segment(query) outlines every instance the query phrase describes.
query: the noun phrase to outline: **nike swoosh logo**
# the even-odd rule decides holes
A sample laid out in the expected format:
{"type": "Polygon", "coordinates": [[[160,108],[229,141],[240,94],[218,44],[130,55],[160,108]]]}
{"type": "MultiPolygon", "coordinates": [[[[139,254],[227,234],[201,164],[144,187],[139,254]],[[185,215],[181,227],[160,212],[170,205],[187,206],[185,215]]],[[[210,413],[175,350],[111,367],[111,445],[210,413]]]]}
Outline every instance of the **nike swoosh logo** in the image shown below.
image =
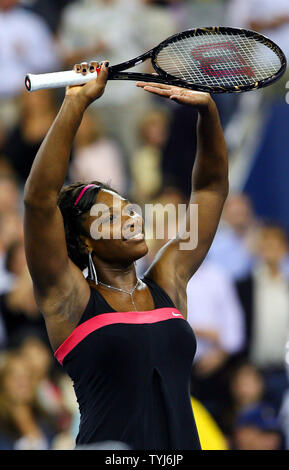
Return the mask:
{"type": "Polygon", "coordinates": [[[172,315],[175,316],[182,316],[180,313],[176,313],[172,312],[172,315]]]}

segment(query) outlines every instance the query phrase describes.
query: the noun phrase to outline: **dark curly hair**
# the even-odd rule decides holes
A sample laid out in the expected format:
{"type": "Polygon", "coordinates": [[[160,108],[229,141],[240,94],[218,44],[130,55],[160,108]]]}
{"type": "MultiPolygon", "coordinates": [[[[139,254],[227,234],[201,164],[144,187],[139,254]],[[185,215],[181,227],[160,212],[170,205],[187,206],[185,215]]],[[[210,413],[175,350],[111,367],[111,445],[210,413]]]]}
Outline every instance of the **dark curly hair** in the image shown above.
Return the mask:
{"type": "Polygon", "coordinates": [[[83,214],[87,213],[91,209],[100,190],[104,189],[112,191],[118,194],[118,192],[107,184],[102,183],[98,181],[93,181],[89,182],[77,182],[63,187],[58,196],[58,206],[63,217],[68,255],[71,260],[83,271],[88,265],[88,257],[85,245],[82,240],[81,235],[87,235],[87,234],[83,226],[83,214]],[[88,188],[76,206],[75,207],[75,202],[82,189],[89,184],[93,184],[97,186],[88,188]]]}

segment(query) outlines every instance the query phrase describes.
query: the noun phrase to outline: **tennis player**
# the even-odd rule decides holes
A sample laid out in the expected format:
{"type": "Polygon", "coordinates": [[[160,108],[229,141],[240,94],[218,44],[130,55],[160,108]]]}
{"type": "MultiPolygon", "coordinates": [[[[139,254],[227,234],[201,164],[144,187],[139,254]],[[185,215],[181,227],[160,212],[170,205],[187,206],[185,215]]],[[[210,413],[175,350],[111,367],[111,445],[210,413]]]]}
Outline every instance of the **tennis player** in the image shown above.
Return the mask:
{"type": "MultiPolygon", "coordinates": [[[[195,335],[186,320],[182,303],[188,281],[203,261],[214,237],[228,191],[228,175],[226,147],[216,107],[209,94],[164,85],[137,83],[144,90],[196,108],[199,112],[197,153],[193,171],[191,203],[198,204],[198,246],[192,251],[180,249],[182,241],[178,236],[168,242],[160,251],[142,279],[137,278],[134,262],[147,254],[143,220],[128,201],[111,188],[99,182],[77,183],[64,187],[72,143],[86,108],[104,93],[108,74],[108,62],[104,62],[97,79],[82,86],[69,87],[60,110],[37,154],[25,187],[25,246],[28,265],[33,281],[36,300],[44,316],[51,345],[56,357],[73,380],[81,417],[77,445],[114,441],[121,442],[136,450],[145,449],[174,450],[201,449],[191,405],[189,387],[190,374],[196,347],[195,335]],[[94,209],[99,203],[108,210],[102,214],[102,236],[98,239],[93,233],[93,225],[98,221],[99,213],[94,209]],[[119,226],[123,237],[114,240],[112,235],[119,226]],[[86,279],[82,273],[86,267],[89,273],[86,279]]],[[[84,74],[93,72],[98,63],[78,65],[75,69],[84,74]]],[[[190,223],[188,210],[187,228],[190,223]]]]}

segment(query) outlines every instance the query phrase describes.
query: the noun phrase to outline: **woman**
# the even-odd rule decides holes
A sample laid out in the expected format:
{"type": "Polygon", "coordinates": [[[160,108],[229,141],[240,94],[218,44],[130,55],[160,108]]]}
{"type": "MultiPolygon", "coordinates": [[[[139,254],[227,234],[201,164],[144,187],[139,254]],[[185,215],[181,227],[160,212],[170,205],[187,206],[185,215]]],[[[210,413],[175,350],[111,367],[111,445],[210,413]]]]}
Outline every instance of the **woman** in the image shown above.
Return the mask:
{"type": "Polygon", "coordinates": [[[33,380],[29,363],[17,352],[12,350],[1,357],[0,368],[0,450],[44,450],[49,448],[49,441],[53,434],[52,430],[48,424],[47,416],[37,399],[35,384],[33,380]]]}
{"type": "Polygon", "coordinates": [[[56,98],[53,90],[39,90],[33,94],[29,94],[25,91],[20,95],[19,106],[19,119],[16,125],[11,130],[5,143],[3,150],[3,154],[10,163],[20,183],[24,185],[29,173],[33,161],[42,141],[46,134],[54,119],[56,110],[56,98]]]}
{"type": "MultiPolygon", "coordinates": [[[[86,108],[103,94],[106,85],[109,62],[104,62],[98,78],[83,86],[68,87],[63,104],[35,159],[25,189],[25,239],[26,253],[38,305],[44,316],[51,345],[57,358],[73,380],[81,415],[80,429],[77,439],[77,445],[109,440],[120,441],[135,449],[199,449],[200,445],[190,403],[189,378],[196,345],[194,334],[178,309],[184,296],[186,283],[202,262],[212,242],[228,191],[227,162],[226,148],[216,107],[209,95],[164,85],[137,83],[145,90],[197,108],[200,116],[198,131],[199,143],[192,181],[194,190],[191,202],[199,205],[199,239],[197,248],[191,252],[180,249],[180,237],[173,238],[161,249],[142,280],[137,279],[134,262],[147,253],[142,220],[127,201],[111,189],[101,184],[75,184],[62,189],[68,166],[71,145],[86,108]],[[102,220],[103,237],[98,239],[92,229],[98,218],[90,211],[97,202],[110,208],[102,220]],[[114,230],[121,227],[123,237],[118,239],[107,238],[114,230]],[[89,266],[89,280],[84,278],[82,270],[89,266]]],[[[90,63],[75,68],[82,73],[93,72],[98,63],[90,63]]],[[[186,221],[190,227],[189,214],[186,221]]]]}

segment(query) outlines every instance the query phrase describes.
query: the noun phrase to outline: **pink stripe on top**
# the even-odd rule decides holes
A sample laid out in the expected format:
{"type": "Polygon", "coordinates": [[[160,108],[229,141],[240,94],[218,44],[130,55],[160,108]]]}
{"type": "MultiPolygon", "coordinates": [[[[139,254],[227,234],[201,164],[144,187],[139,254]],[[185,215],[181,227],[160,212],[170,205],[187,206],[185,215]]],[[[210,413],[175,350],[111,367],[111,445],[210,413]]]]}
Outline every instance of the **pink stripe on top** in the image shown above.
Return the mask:
{"type": "Polygon", "coordinates": [[[101,314],[94,317],[79,325],[60,346],[56,351],[54,355],[62,366],[65,356],[87,336],[91,333],[105,326],[116,324],[151,324],[172,319],[184,319],[181,313],[175,308],[162,308],[154,310],[139,312],[116,312],[101,314]]]}
{"type": "Polygon", "coordinates": [[[74,204],[75,207],[81,199],[85,192],[91,187],[96,187],[98,186],[94,184],[90,184],[86,186],[85,186],[81,191],[76,200],[74,204]]]}

